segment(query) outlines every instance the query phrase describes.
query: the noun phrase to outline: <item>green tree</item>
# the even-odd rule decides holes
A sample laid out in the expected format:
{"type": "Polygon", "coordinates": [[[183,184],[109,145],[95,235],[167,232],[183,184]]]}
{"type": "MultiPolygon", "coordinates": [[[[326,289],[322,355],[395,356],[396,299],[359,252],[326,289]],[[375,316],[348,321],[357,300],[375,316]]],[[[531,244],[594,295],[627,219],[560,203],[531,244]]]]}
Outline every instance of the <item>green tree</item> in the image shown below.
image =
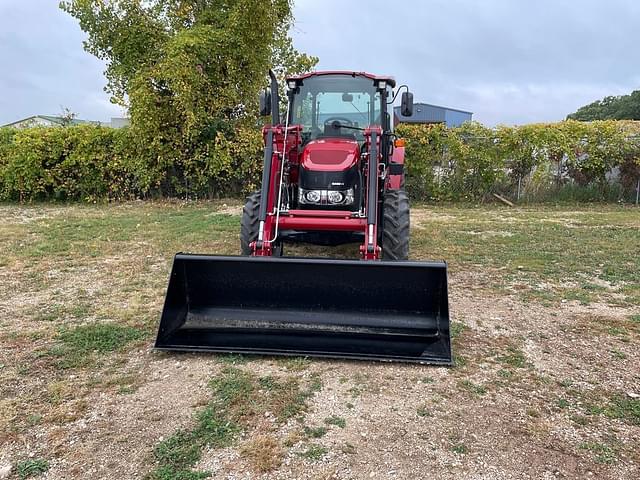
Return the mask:
{"type": "Polygon", "coordinates": [[[61,8],[79,20],[81,28],[89,35],[84,48],[106,62],[107,91],[112,95],[112,101],[128,107],[132,121],[132,128],[155,168],[156,186],[160,191],[172,194],[187,194],[195,192],[216,193],[222,186],[225,176],[218,175],[217,184],[212,183],[210,172],[213,167],[231,172],[240,168],[230,156],[223,156],[229,163],[222,165],[216,155],[217,149],[251,125],[257,125],[257,93],[264,85],[267,69],[273,65],[282,75],[312,68],[318,60],[295,50],[288,32],[293,20],[290,0],[72,0],[60,2],[61,8]]]}
{"type": "Polygon", "coordinates": [[[604,120],[640,120],[640,90],[637,90],[628,95],[616,96],[609,96],[580,108],[575,112],[567,116],[568,119],[583,121],[604,120]]]}

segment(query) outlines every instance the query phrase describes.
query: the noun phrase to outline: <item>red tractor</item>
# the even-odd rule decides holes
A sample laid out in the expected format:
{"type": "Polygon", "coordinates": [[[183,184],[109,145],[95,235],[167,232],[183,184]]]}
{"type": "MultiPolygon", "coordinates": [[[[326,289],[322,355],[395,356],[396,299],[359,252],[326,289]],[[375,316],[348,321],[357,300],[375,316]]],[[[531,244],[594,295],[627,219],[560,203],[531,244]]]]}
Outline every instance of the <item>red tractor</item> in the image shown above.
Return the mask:
{"type": "MultiPolygon", "coordinates": [[[[242,214],[240,240],[243,257],[176,254],[156,343],[158,349],[316,356],[409,361],[451,365],[446,267],[444,262],[409,262],[409,203],[404,188],[404,142],[393,134],[392,105],[399,92],[393,78],[349,71],[311,72],[287,78],[286,118],[281,122],[279,90],[275,75],[270,71],[271,87],[260,96],[261,115],[271,115],[272,123],[263,129],[265,146],[261,190],[249,196],[242,214]],[[310,259],[282,257],[284,244],[297,242],[331,245],[359,242],[361,260],[310,259]]],[[[403,116],[412,115],[413,99],[407,88],[400,99],[403,116]]]]}
{"type": "MultiPolygon", "coordinates": [[[[318,72],[287,78],[288,106],[284,126],[279,119],[277,87],[274,79],[270,94],[266,92],[261,99],[261,115],[272,114],[272,125],[264,128],[265,150],[262,190],[250,196],[244,208],[241,226],[241,248],[244,255],[268,256],[282,253],[284,242],[304,242],[328,245],[359,242],[361,258],[368,259],[408,260],[409,243],[409,203],[404,188],[404,141],[395,138],[392,129],[392,89],[396,86],[393,78],[353,72],[318,72]]],[[[402,94],[402,115],[411,116],[413,107],[412,94],[407,91],[402,94]]]]}

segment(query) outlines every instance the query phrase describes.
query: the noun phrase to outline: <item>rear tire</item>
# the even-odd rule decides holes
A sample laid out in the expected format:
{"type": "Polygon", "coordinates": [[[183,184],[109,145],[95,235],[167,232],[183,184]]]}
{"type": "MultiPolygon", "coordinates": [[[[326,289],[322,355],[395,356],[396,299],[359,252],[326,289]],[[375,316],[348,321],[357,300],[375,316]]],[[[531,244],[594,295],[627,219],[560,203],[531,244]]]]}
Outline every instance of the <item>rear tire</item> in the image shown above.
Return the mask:
{"type": "Polygon", "coordinates": [[[252,252],[250,244],[256,240],[258,236],[259,222],[259,210],[260,206],[261,192],[258,191],[253,193],[248,197],[242,213],[240,236],[241,255],[251,255],[252,252]]]}
{"type": "Polygon", "coordinates": [[[410,224],[410,209],[408,197],[406,193],[402,188],[397,190],[387,190],[384,194],[383,200],[382,239],[382,258],[386,260],[408,260],[409,250],[410,224]]]}

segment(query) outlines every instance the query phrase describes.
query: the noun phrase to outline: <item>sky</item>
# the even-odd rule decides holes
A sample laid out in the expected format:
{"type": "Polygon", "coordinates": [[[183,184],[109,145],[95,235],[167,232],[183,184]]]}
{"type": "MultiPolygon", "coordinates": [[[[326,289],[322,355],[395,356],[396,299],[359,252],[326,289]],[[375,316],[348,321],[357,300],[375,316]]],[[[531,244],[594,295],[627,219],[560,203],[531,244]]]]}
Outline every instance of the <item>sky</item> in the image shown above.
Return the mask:
{"type": "MultiPolygon", "coordinates": [[[[474,119],[490,125],[558,121],[581,106],[608,95],[626,94],[640,87],[640,2],[635,0],[344,0],[296,0],[294,10],[296,20],[292,35],[297,49],[320,57],[318,69],[354,70],[395,76],[399,84],[408,84],[416,100],[474,112],[474,119]]],[[[84,119],[105,121],[124,114],[121,108],[111,104],[105,91],[104,64],[83,50],[82,42],[85,37],[74,19],[58,9],[58,0],[0,0],[0,124],[37,114],[59,114],[66,107],[84,119]]]]}

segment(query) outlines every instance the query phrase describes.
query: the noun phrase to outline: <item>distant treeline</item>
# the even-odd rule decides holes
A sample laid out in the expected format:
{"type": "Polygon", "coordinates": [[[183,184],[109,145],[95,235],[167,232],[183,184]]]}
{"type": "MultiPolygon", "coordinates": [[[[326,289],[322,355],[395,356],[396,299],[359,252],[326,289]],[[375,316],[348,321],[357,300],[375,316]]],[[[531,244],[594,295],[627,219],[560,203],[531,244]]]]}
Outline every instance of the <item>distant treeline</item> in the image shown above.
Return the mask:
{"type": "Polygon", "coordinates": [[[637,90],[628,95],[614,96],[609,96],[580,108],[574,113],[567,116],[567,119],[583,121],[606,120],[640,120],[640,90],[637,90]]]}

